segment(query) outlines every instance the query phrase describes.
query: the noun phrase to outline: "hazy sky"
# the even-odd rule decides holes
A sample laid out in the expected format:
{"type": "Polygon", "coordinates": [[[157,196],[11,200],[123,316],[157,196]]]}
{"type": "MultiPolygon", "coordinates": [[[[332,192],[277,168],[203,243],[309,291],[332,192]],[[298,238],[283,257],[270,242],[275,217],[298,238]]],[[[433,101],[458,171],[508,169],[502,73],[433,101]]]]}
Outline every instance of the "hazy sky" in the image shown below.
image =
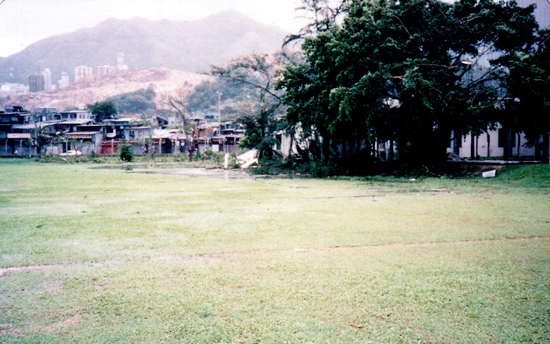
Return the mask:
{"type": "Polygon", "coordinates": [[[300,0],[5,0],[0,6],[0,56],[5,57],[20,51],[29,45],[41,39],[55,35],[74,31],[81,28],[93,26],[108,18],[128,19],[135,17],[141,17],[156,20],[162,19],[185,20],[193,20],[203,18],[222,11],[231,9],[236,10],[261,22],[275,25],[290,32],[297,32],[303,25],[294,9],[300,5],[300,0]]]}

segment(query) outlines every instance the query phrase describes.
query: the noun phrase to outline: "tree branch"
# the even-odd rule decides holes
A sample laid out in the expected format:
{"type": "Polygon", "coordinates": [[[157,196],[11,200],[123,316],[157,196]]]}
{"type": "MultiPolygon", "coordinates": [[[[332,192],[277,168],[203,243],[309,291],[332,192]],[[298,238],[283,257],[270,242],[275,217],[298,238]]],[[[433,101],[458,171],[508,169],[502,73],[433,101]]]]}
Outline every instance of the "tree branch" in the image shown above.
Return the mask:
{"type": "MultiPolygon", "coordinates": [[[[244,78],[231,76],[232,75],[228,75],[227,71],[226,71],[222,69],[215,69],[212,74],[229,79],[233,81],[244,83],[253,87],[261,90],[269,94],[281,102],[282,98],[268,89],[266,87],[249,81],[244,78]]],[[[269,81],[267,85],[270,85],[269,81]]]]}

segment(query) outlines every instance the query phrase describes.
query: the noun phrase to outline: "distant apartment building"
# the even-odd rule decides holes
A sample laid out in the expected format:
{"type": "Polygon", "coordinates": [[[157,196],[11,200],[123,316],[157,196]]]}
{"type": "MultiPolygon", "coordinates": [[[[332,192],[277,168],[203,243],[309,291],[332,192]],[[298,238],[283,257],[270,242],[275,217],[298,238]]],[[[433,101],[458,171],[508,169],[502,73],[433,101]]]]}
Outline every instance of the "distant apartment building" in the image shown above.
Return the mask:
{"type": "Polygon", "coordinates": [[[93,75],[93,71],[92,67],[89,67],[84,65],[80,65],[80,66],[75,67],[75,82],[84,77],[91,75],[93,75]]]}
{"type": "Polygon", "coordinates": [[[29,75],[29,88],[31,93],[34,92],[40,92],[45,90],[45,83],[44,76],[41,74],[31,74],[33,75],[29,75]]]}
{"type": "Polygon", "coordinates": [[[68,73],[64,72],[62,72],[61,75],[61,79],[58,80],[58,88],[61,89],[69,86],[70,82],[69,76],[68,73]]]}
{"type": "Polygon", "coordinates": [[[117,54],[117,70],[121,71],[124,70],[128,70],[128,66],[124,63],[124,53],[120,52],[118,53],[117,54]]]}
{"type": "Polygon", "coordinates": [[[98,75],[104,75],[116,73],[117,69],[117,68],[112,66],[106,65],[102,66],[99,66],[98,69],[98,75]]]}
{"type": "Polygon", "coordinates": [[[53,90],[54,85],[52,83],[52,74],[49,68],[45,68],[41,73],[42,76],[43,74],[44,80],[44,89],[45,91],[49,91],[53,90]]]}
{"type": "Polygon", "coordinates": [[[0,97],[10,96],[13,95],[29,93],[29,87],[25,85],[21,84],[13,83],[4,83],[0,84],[0,97]]]}

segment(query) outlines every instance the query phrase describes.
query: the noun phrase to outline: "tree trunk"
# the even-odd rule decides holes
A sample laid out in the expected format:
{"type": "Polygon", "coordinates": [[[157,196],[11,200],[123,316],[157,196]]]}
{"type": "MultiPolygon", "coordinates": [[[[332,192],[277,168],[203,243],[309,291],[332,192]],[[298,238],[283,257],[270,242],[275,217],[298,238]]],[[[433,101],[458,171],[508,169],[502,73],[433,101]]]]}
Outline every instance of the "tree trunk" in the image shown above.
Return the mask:
{"type": "Polygon", "coordinates": [[[488,131],[487,134],[487,157],[490,158],[491,156],[491,133],[490,135],[488,131]]]}
{"type": "Polygon", "coordinates": [[[512,128],[511,130],[510,128],[506,130],[506,143],[504,149],[504,160],[509,160],[511,156],[512,158],[513,153],[513,149],[512,145],[513,135],[512,128]]]}
{"type": "Polygon", "coordinates": [[[543,150],[544,148],[543,155],[543,161],[550,163],[550,132],[548,132],[543,135],[543,150]]]}
{"type": "Polygon", "coordinates": [[[346,143],[343,139],[341,142],[341,158],[346,158],[347,156],[347,150],[346,143]]]}
{"type": "Polygon", "coordinates": [[[475,136],[472,132],[471,134],[470,151],[470,159],[473,160],[476,158],[475,155],[475,136]]]}
{"type": "MultiPolygon", "coordinates": [[[[294,130],[290,130],[289,132],[290,138],[289,149],[288,153],[288,157],[291,157],[293,155],[292,150],[294,144],[295,134],[294,130]]],[[[281,145],[282,147],[282,143],[281,141],[281,145]]]]}
{"type": "Polygon", "coordinates": [[[329,135],[322,135],[322,157],[323,161],[328,162],[330,161],[330,147],[331,141],[328,136],[329,135]]]}
{"type": "Polygon", "coordinates": [[[457,155],[458,157],[460,154],[460,143],[462,139],[462,135],[458,135],[458,131],[456,130],[455,130],[452,132],[453,136],[453,153],[457,155]]]}

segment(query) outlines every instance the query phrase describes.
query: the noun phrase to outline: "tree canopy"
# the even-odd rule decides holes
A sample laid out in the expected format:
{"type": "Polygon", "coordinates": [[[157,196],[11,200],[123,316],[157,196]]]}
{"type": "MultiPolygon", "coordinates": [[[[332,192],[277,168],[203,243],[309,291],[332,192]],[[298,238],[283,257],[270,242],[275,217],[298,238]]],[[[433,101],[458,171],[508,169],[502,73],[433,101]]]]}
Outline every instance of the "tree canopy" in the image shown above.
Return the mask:
{"type": "Polygon", "coordinates": [[[245,137],[240,143],[240,147],[258,149],[260,158],[265,157],[271,157],[275,154],[274,147],[277,143],[276,133],[284,127],[284,122],[282,118],[284,111],[282,104],[281,92],[274,89],[278,74],[278,68],[284,58],[283,54],[267,55],[253,54],[233,60],[227,67],[214,67],[213,73],[226,83],[241,85],[241,88],[247,90],[246,99],[242,99],[237,111],[239,115],[238,119],[245,129],[245,137]]]}
{"type": "Polygon", "coordinates": [[[154,102],[155,92],[152,87],[147,89],[141,89],[134,92],[127,93],[108,98],[107,100],[112,102],[117,109],[118,113],[127,114],[143,114],[149,111],[156,111],[157,109],[156,103],[154,102]]]}
{"type": "MultiPolygon", "coordinates": [[[[332,7],[322,0],[303,0],[305,10],[309,10],[314,21],[301,32],[303,59],[299,64],[288,64],[277,87],[285,91],[283,101],[288,107],[286,119],[292,124],[301,126],[304,137],[308,142],[316,158],[326,160],[363,151],[372,152],[375,142],[396,142],[400,159],[431,160],[443,159],[452,136],[480,132],[509,116],[517,116],[519,109],[506,115],[499,107],[505,97],[521,97],[520,107],[527,106],[527,99],[532,99],[540,110],[544,108],[536,93],[518,94],[532,81],[525,81],[523,75],[532,75],[534,81],[539,72],[548,75],[546,70],[537,72],[529,63],[547,65],[546,44],[540,44],[537,52],[532,51],[537,39],[537,24],[532,14],[534,7],[521,8],[514,1],[462,0],[451,3],[434,0],[342,0],[332,7]]],[[[545,129],[538,129],[537,133],[550,129],[546,123],[545,129]]],[[[525,129],[534,125],[526,122],[525,129]]]]}
{"type": "Polygon", "coordinates": [[[223,106],[220,110],[221,114],[228,115],[234,114],[239,103],[246,101],[250,98],[256,96],[256,92],[251,86],[244,83],[238,82],[228,78],[218,78],[213,81],[206,81],[196,86],[193,92],[187,96],[187,107],[189,112],[194,113],[217,112],[218,98],[218,93],[221,94],[221,101],[223,106]]]}
{"type": "Polygon", "coordinates": [[[529,50],[516,53],[507,57],[509,69],[505,79],[505,92],[502,113],[500,120],[503,125],[527,133],[528,145],[536,147],[536,154],[540,157],[544,156],[548,158],[548,151],[550,143],[550,115],[550,70],[550,30],[541,30],[536,36],[535,42],[529,50]],[[538,140],[541,136],[544,140],[538,140]]]}
{"type": "Polygon", "coordinates": [[[88,105],[89,110],[96,116],[96,121],[101,122],[106,119],[113,118],[118,114],[115,104],[111,100],[103,101],[88,105]]]}

